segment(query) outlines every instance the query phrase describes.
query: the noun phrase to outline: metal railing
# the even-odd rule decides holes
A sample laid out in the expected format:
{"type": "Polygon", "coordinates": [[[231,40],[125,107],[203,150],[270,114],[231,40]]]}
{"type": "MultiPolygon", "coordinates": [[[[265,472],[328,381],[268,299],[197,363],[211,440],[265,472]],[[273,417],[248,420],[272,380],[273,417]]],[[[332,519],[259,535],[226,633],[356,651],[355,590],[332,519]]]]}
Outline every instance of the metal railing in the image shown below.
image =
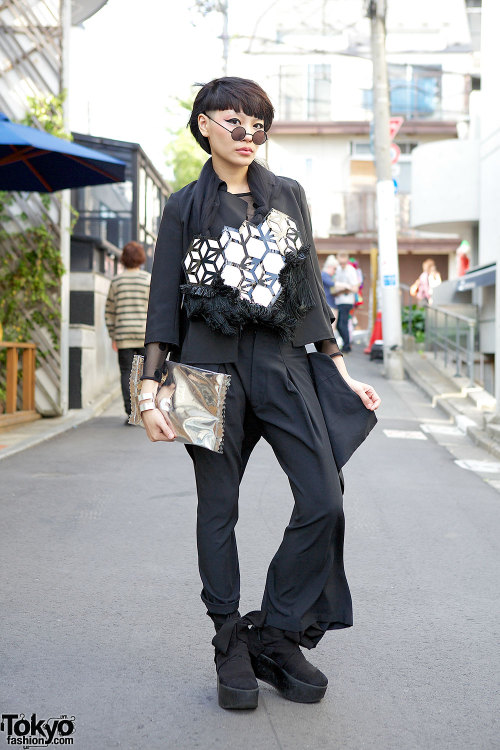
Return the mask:
{"type": "Polygon", "coordinates": [[[433,351],[435,359],[437,359],[438,351],[442,351],[445,368],[454,363],[455,367],[454,376],[459,377],[466,372],[471,387],[478,383],[484,385],[484,355],[479,351],[478,340],[478,322],[476,318],[471,318],[434,305],[429,305],[426,309],[426,349],[433,351]],[[478,372],[476,377],[477,366],[478,364],[478,372]]]}
{"type": "MultiPolygon", "coordinates": [[[[425,349],[433,352],[435,360],[441,353],[445,369],[451,365],[455,367],[454,377],[467,375],[471,387],[477,384],[484,385],[484,373],[485,357],[479,350],[479,331],[478,320],[433,304],[420,303],[419,310],[425,310],[425,349]]],[[[408,307],[408,333],[413,331],[413,319],[416,308],[415,303],[409,292],[409,286],[400,283],[402,310],[408,307]]]]}

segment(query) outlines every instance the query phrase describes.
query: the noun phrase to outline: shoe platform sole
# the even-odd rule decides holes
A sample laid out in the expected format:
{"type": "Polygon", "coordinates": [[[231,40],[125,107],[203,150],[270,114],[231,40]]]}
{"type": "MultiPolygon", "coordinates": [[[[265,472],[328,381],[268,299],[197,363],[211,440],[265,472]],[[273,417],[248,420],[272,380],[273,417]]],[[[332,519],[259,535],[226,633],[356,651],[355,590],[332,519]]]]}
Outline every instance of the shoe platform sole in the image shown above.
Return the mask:
{"type": "Polygon", "coordinates": [[[256,657],[251,656],[255,676],[259,679],[273,686],[287,699],[294,702],[305,703],[313,703],[318,702],[324,697],[327,686],[317,686],[305,683],[290,675],[273,660],[263,654],[256,657]]]}
{"type": "Polygon", "coordinates": [[[218,702],[220,707],[226,709],[255,709],[258,705],[258,687],[254,689],[241,689],[230,687],[223,684],[217,677],[217,684],[218,702]]]}

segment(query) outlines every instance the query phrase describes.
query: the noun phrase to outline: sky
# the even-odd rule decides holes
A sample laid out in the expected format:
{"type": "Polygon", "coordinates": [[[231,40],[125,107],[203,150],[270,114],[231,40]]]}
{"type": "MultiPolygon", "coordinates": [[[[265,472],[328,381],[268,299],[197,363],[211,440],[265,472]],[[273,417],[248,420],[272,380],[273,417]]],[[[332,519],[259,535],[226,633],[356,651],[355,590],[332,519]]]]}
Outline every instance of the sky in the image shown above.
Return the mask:
{"type": "MultiPolygon", "coordinates": [[[[69,113],[71,130],[98,136],[138,142],[161,173],[167,178],[171,176],[165,164],[164,148],[171,137],[167,129],[176,129],[186,124],[186,110],[180,108],[174,97],[189,98],[194,83],[204,83],[223,74],[222,42],[218,37],[222,31],[222,16],[216,12],[205,18],[193,8],[194,0],[110,0],[102,9],[80,27],[73,28],[70,49],[69,113]]],[[[268,48],[266,40],[274,35],[273,49],[277,51],[275,29],[280,28],[289,42],[298,50],[313,43],[343,48],[353,39],[358,40],[368,32],[362,0],[271,0],[229,0],[229,33],[232,38],[229,74],[252,78],[258,56],[236,53],[250,48],[250,36],[252,54],[268,48]]],[[[416,7],[413,0],[391,0],[388,22],[394,33],[388,38],[408,49],[406,34],[414,29],[429,32],[426,38],[433,48],[460,41],[468,31],[457,26],[458,18],[465,25],[465,15],[456,11],[461,0],[421,0],[416,7]]],[[[419,34],[419,45],[424,42],[419,34]]]]}
{"type": "Polygon", "coordinates": [[[222,74],[222,41],[216,38],[223,26],[218,13],[210,20],[189,9],[190,3],[159,0],[110,0],[105,7],[82,26],[72,29],[69,96],[70,128],[74,131],[105,137],[139,142],[158,170],[168,177],[163,151],[168,139],[168,128],[182,126],[187,118],[185,109],[180,120],[175,101],[176,96],[186,98],[191,92],[191,84],[208,80],[222,74]],[[175,114],[167,113],[170,107],[175,114]]]}
{"type": "MultiPolygon", "coordinates": [[[[222,16],[216,12],[205,18],[193,8],[194,0],[109,0],[103,8],[81,26],[73,29],[70,50],[70,92],[69,96],[70,128],[74,131],[105,137],[139,142],[158,170],[168,178],[170,173],[165,165],[164,149],[169,137],[167,127],[178,128],[186,122],[186,111],[176,107],[175,97],[187,98],[191,93],[191,85],[196,82],[206,82],[223,74],[222,42],[218,37],[222,31],[222,16]]],[[[255,35],[254,50],[277,24],[291,27],[304,26],[304,0],[229,0],[229,33],[240,37],[239,46],[246,47],[246,36],[255,35]]],[[[309,23],[320,23],[325,6],[360,16],[361,0],[308,0],[307,11],[309,23]]],[[[252,58],[244,55],[244,64],[230,65],[229,74],[252,78],[252,58]]]]}

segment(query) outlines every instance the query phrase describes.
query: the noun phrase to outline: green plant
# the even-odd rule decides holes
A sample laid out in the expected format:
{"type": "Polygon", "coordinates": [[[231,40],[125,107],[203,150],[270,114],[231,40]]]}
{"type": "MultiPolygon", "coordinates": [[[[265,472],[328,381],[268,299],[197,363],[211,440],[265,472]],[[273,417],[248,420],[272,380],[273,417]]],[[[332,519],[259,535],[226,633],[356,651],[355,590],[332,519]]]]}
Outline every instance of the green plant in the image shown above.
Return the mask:
{"type": "MultiPolygon", "coordinates": [[[[175,129],[167,129],[173,138],[165,148],[166,164],[173,169],[174,177],[172,185],[175,192],[198,178],[200,172],[208,156],[200,148],[187,128],[185,126],[175,129]]],[[[189,113],[191,112],[194,97],[184,100],[177,97],[176,101],[175,114],[179,115],[179,107],[189,113]]],[[[174,115],[174,111],[170,109],[169,114],[174,115]]]]}
{"type": "MultiPolygon", "coordinates": [[[[0,231],[0,325],[3,330],[3,340],[17,342],[29,342],[36,327],[42,327],[48,332],[54,352],[59,349],[59,321],[61,317],[59,287],[64,270],[58,246],[54,240],[54,236],[44,225],[19,233],[8,235],[9,243],[2,242],[5,238],[5,233],[0,231]]],[[[3,375],[0,379],[0,403],[5,400],[6,349],[0,349],[0,371],[3,375]]],[[[37,365],[47,357],[47,351],[37,348],[37,365]]]]}
{"type": "Polygon", "coordinates": [[[63,105],[67,95],[67,91],[63,91],[60,95],[46,95],[32,96],[28,97],[29,110],[20,123],[32,127],[38,124],[47,132],[52,135],[71,141],[72,137],[71,133],[67,132],[64,127],[63,105]]]}
{"type": "MultiPolygon", "coordinates": [[[[8,232],[3,228],[10,220],[8,208],[16,202],[16,193],[0,191],[0,325],[3,340],[17,342],[30,341],[36,328],[42,328],[50,338],[52,351],[59,351],[60,295],[60,281],[65,271],[61,260],[58,234],[48,214],[55,197],[49,194],[31,194],[39,197],[47,215],[39,226],[29,226],[29,218],[23,209],[17,218],[27,226],[22,231],[8,232]]],[[[64,130],[63,108],[66,92],[58,96],[54,95],[28,97],[29,111],[20,123],[30,126],[42,126],[45,131],[57,137],[72,141],[72,136],[64,130]]],[[[6,349],[0,349],[0,409],[5,396],[6,349]]],[[[47,358],[48,351],[37,348],[37,364],[47,358]]],[[[78,213],[71,207],[71,229],[78,218],[78,213]]]]}
{"type": "Polygon", "coordinates": [[[417,343],[422,343],[425,339],[425,309],[414,305],[410,306],[405,306],[402,310],[402,328],[404,333],[413,335],[417,343]],[[411,331],[410,328],[410,318],[411,320],[411,331]]]}

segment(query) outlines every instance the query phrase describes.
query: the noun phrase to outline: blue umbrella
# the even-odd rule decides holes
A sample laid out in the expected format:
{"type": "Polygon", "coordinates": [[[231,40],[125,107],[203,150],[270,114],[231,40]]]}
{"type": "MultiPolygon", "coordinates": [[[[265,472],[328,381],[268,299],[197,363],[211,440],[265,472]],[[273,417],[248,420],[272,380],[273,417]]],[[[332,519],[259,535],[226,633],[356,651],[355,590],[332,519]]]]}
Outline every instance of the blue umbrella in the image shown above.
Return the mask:
{"type": "Polygon", "coordinates": [[[126,164],[104,153],[84,147],[49,134],[44,131],[11,122],[4,114],[0,112],[0,190],[52,192],[62,189],[124,181],[126,164]]]}

